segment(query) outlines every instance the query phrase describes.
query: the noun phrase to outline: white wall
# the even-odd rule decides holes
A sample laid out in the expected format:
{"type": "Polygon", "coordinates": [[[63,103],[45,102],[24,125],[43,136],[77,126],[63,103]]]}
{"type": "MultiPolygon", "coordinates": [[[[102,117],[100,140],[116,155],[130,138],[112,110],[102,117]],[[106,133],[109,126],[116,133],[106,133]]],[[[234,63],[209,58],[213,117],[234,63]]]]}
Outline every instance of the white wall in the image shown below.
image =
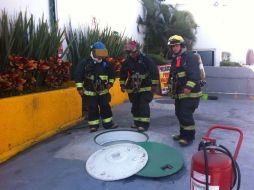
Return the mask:
{"type": "MultiPolygon", "coordinates": [[[[253,23],[254,13],[253,9],[254,5],[254,1],[250,0],[167,0],[166,3],[177,4],[178,9],[189,10],[193,15],[195,20],[199,26],[197,32],[197,42],[194,47],[196,49],[215,49],[215,65],[218,66],[221,59],[221,52],[226,51],[231,53],[231,60],[245,63],[246,54],[248,49],[254,49],[254,25],[253,23]]],[[[138,14],[142,14],[141,0],[71,0],[56,0],[59,21],[62,26],[68,23],[70,18],[74,27],[91,25],[94,17],[101,28],[103,28],[108,25],[113,30],[117,31],[142,42],[143,36],[137,33],[137,26],[136,21],[138,14]]],[[[34,15],[36,19],[40,18],[43,14],[46,19],[49,19],[49,9],[48,0],[0,0],[0,8],[1,10],[5,9],[11,15],[17,14],[20,10],[24,11],[26,10],[34,15]]]]}
{"type": "Polygon", "coordinates": [[[60,25],[68,25],[70,19],[74,27],[92,26],[94,18],[101,29],[107,26],[111,27],[111,29],[121,33],[125,32],[123,33],[127,36],[132,37],[138,41],[142,42],[142,36],[137,33],[137,25],[136,23],[137,17],[142,11],[142,6],[138,0],[82,0],[84,1],[78,0],[56,0],[57,4],[58,16],[59,22],[60,20],[60,25]]]}
{"type": "Polygon", "coordinates": [[[254,5],[254,1],[250,0],[205,0],[168,0],[167,3],[178,4],[178,8],[182,10],[186,10],[190,11],[193,15],[195,20],[199,26],[197,32],[197,42],[194,48],[197,49],[216,49],[215,56],[216,66],[219,66],[219,62],[221,61],[221,51],[231,52],[231,60],[234,61],[245,63],[246,56],[247,50],[251,48],[254,49],[254,25],[253,23],[254,13],[253,9],[254,5]]]}
{"type": "MultiPolygon", "coordinates": [[[[136,21],[139,14],[142,14],[142,6],[139,0],[70,0],[55,0],[56,4],[56,13],[61,27],[68,26],[69,20],[71,20],[73,27],[85,27],[93,25],[93,20],[96,19],[96,21],[99,25],[100,28],[104,28],[107,26],[111,27],[112,30],[120,33],[124,33],[125,36],[131,37],[136,40],[142,43],[143,41],[143,36],[137,32],[137,26],[136,21]]],[[[30,14],[34,15],[36,19],[41,18],[43,14],[45,19],[49,20],[49,0],[0,0],[0,10],[5,9],[9,15],[15,15],[19,13],[19,11],[26,11],[30,14]]]]}
{"type": "Polygon", "coordinates": [[[25,12],[26,10],[28,14],[28,15],[33,14],[34,15],[36,20],[37,20],[42,17],[43,13],[45,19],[49,20],[49,5],[48,0],[0,0],[0,10],[6,9],[5,10],[7,11],[8,15],[16,15],[21,11],[25,12]]]}

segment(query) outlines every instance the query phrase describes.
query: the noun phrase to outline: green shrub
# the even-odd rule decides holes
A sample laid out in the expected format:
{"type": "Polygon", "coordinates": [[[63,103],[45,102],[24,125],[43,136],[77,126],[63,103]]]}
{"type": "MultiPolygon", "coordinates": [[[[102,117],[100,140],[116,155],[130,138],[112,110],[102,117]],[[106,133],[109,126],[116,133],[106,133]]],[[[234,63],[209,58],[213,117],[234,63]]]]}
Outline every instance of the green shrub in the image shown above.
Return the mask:
{"type": "Polygon", "coordinates": [[[10,18],[4,10],[2,14],[0,18],[0,92],[0,97],[4,97],[39,91],[57,88],[61,88],[64,82],[68,81],[70,77],[70,69],[71,63],[67,61],[63,61],[58,55],[58,48],[62,45],[64,31],[58,28],[58,23],[56,23],[50,27],[47,21],[43,16],[36,23],[32,14],[29,18],[25,11],[24,15],[21,11],[16,17],[10,18]]]}
{"type": "Polygon", "coordinates": [[[147,54],[149,58],[150,57],[157,65],[169,64],[169,60],[166,59],[160,55],[156,54],[147,54]]]}
{"type": "Polygon", "coordinates": [[[221,61],[220,64],[220,66],[225,66],[238,67],[242,67],[242,65],[241,64],[237,62],[227,61],[221,61]]]}

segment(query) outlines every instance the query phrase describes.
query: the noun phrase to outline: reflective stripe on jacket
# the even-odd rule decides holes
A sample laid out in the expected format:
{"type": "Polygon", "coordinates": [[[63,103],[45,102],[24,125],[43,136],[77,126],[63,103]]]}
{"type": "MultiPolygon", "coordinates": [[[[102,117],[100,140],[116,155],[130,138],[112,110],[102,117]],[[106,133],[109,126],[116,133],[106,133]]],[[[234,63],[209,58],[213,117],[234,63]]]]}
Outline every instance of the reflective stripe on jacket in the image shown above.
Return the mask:
{"type": "Polygon", "coordinates": [[[79,88],[84,88],[84,94],[89,96],[93,96],[100,95],[108,93],[107,86],[108,82],[112,87],[115,80],[115,72],[112,65],[106,61],[104,60],[100,63],[95,62],[92,58],[88,58],[87,60],[83,60],[79,62],[76,68],[74,75],[74,79],[76,83],[76,87],[79,88]]]}
{"type": "Polygon", "coordinates": [[[185,51],[179,55],[173,57],[173,59],[170,70],[170,76],[172,80],[169,80],[170,84],[170,85],[174,86],[174,90],[173,95],[176,98],[182,99],[183,98],[197,98],[203,95],[199,84],[200,78],[201,80],[200,75],[199,63],[197,58],[193,53],[188,51],[185,51]],[[184,89],[184,88],[191,89],[191,94],[187,95],[183,93],[184,89]],[[180,64],[177,64],[177,58],[178,60],[180,56],[180,64]]]}
{"type": "Polygon", "coordinates": [[[120,71],[120,83],[121,87],[125,88],[128,93],[137,93],[147,91],[151,91],[151,86],[153,85],[157,85],[159,82],[159,76],[157,68],[154,62],[149,58],[143,54],[141,53],[136,61],[132,57],[127,57],[127,58],[123,64],[120,71]]]}

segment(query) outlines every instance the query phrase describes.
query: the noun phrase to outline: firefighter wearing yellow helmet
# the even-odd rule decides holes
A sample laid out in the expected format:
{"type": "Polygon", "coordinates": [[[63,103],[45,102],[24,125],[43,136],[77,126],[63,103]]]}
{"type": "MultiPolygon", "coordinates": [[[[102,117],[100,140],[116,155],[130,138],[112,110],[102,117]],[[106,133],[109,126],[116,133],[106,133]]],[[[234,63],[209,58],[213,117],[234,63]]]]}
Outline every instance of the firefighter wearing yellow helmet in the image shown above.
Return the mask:
{"type": "Polygon", "coordinates": [[[127,92],[129,99],[132,104],[131,112],[133,116],[134,123],[131,127],[136,129],[141,132],[145,131],[149,128],[150,120],[150,109],[149,104],[153,98],[153,94],[159,81],[158,71],[154,62],[150,59],[144,54],[140,50],[140,45],[135,41],[128,41],[125,46],[124,49],[127,55],[127,57],[121,68],[120,73],[120,80],[121,90],[127,92]]]}
{"type": "Polygon", "coordinates": [[[168,45],[172,53],[172,62],[170,70],[169,89],[170,89],[169,93],[171,97],[175,99],[175,113],[178,119],[180,127],[179,134],[173,135],[173,139],[178,141],[182,145],[188,145],[192,143],[195,138],[195,122],[193,116],[194,111],[198,108],[200,98],[202,94],[200,84],[199,86],[200,76],[200,72],[198,58],[190,51],[186,50],[185,42],[183,36],[175,35],[170,37],[168,41],[168,45]]]}

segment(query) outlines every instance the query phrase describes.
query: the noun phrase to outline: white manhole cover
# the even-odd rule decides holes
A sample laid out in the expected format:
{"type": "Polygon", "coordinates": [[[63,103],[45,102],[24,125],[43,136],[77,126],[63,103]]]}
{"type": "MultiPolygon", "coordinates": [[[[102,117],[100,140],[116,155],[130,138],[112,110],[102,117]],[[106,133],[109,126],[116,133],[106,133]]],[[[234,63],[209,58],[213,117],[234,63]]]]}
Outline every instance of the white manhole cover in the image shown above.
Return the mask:
{"type": "Polygon", "coordinates": [[[141,170],[146,164],[148,160],[148,155],[145,149],[138,145],[130,143],[124,143],[120,144],[116,144],[105,147],[97,151],[91,155],[88,159],[86,163],[86,169],[89,175],[97,179],[106,181],[110,181],[122,179],[129,177],[135,174],[141,170]]]}

